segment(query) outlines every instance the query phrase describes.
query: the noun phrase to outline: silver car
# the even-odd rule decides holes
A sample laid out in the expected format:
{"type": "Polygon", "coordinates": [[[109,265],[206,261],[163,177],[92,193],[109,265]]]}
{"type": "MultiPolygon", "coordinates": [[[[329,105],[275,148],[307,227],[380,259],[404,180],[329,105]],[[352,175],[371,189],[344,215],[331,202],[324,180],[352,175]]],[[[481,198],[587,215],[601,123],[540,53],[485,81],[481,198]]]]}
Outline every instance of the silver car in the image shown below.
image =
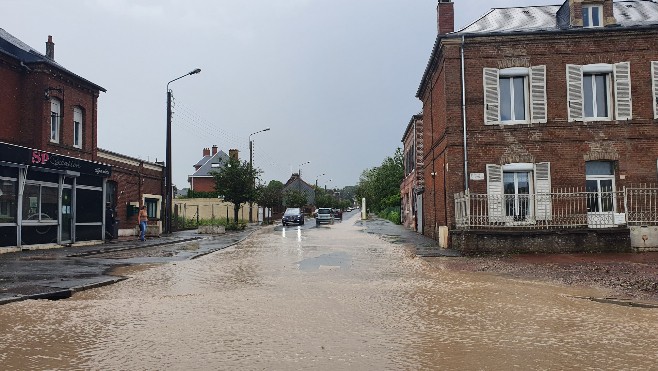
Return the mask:
{"type": "Polygon", "coordinates": [[[316,225],[319,225],[318,226],[323,223],[328,224],[332,224],[334,223],[334,219],[333,210],[330,208],[318,208],[316,212],[316,225]]]}

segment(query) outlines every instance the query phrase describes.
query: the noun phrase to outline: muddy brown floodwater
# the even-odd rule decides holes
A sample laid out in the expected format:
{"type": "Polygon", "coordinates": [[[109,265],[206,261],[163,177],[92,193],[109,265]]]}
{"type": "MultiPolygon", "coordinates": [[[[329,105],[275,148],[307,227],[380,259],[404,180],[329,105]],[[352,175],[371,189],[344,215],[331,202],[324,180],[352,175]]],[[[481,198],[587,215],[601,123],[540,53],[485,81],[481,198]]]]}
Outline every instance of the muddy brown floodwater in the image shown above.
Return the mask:
{"type": "Polygon", "coordinates": [[[17,302],[0,307],[0,364],[2,369],[169,370],[506,370],[514,369],[643,370],[658,368],[658,309],[628,307],[584,300],[579,297],[605,295],[594,290],[473,273],[441,270],[414,256],[405,246],[392,244],[362,232],[354,224],[355,218],[329,226],[278,229],[266,228],[239,245],[199,259],[122,271],[131,278],[108,287],[87,291],[66,300],[17,302]]]}

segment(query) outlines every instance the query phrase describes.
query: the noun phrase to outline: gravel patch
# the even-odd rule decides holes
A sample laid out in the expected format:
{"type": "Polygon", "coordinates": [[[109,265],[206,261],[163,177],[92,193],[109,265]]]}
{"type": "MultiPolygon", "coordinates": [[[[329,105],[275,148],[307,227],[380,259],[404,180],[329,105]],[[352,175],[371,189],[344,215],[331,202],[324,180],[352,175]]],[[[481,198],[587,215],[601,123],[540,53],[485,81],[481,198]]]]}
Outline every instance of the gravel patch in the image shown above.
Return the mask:
{"type": "Polygon", "coordinates": [[[614,293],[615,298],[625,300],[648,301],[658,303],[658,252],[631,254],[568,254],[546,255],[524,255],[461,257],[429,257],[423,259],[442,269],[471,272],[487,272],[517,279],[549,282],[572,286],[582,286],[605,289],[614,293]]]}

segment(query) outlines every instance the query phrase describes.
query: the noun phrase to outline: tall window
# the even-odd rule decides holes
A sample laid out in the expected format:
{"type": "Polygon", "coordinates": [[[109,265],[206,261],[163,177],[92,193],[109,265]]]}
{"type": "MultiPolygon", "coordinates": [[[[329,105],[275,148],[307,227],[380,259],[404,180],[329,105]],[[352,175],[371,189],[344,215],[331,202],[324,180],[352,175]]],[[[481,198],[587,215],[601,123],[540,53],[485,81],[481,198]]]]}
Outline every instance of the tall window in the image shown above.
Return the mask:
{"type": "Polygon", "coordinates": [[[603,9],[601,5],[584,5],[582,10],[583,14],[583,27],[587,28],[602,27],[603,25],[602,19],[603,13],[603,9]]]}
{"type": "Polygon", "coordinates": [[[82,109],[79,107],[75,107],[73,111],[73,146],[78,148],[82,148],[82,118],[83,120],[82,109]]]}
{"type": "Polygon", "coordinates": [[[583,76],[584,113],[586,118],[601,118],[610,119],[610,111],[609,107],[610,95],[609,82],[611,77],[609,73],[601,73],[593,74],[584,73],[583,76]]]}
{"type": "Polygon", "coordinates": [[[12,178],[0,178],[0,223],[15,223],[17,214],[17,180],[12,178]]]}
{"type": "Polygon", "coordinates": [[[615,189],[614,168],[614,162],[604,161],[588,161],[586,164],[586,190],[588,194],[587,204],[588,212],[610,212],[614,211],[614,193],[615,189]]]}
{"type": "Polygon", "coordinates": [[[527,108],[526,101],[526,93],[527,77],[523,76],[516,76],[506,77],[501,75],[499,79],[500,99],[500,120],[503,122],[525,121],[527,108]]]}
{"type": "Polygon", "coordinates": [[[521,221],[526,219],[527,215],[531,215],[530,204],[530,196],[532,173],[523,171],[515,171],[511,172],[503,171],[503,185],[505,202],[506,214],[507,217],[511,217],[516,221],[521,221]]]}
{"type": "Polygon", "coordinates": [[[145,204],[148,217],[150,219],[158,218],[157,210],[158,202],[160,200],[151,198],[146,198],[145,200],[145,204]]]}
{"type": "Polygon", "coordinates": [[[50,134],[50,141],[55,143],[59,143],[60,131],[61,109],[61,102],[56,98],[50,98],[51,106],[51,111],[50,134]]]}
{"type": "Polygon", "coordinates": [[[493,164],[486,164],[487,178],[487,192],[489,221],[510,223],[519,222],[531,222],[535,220],[552,220],[552,202],[550,194],[551,190],[550,163],[544,162],[535,164],[529,163],[517,163],[501,165],[493,164]]]}
{"type": "Polygon", "coordinates": [[[628,120],[633,119],[631,85],[631,67],[630,62],[620,62],[613,64],[567,65],[567,102],[569,122],[580,121],[593,121],[628,120]]]}
{"type": "Polygon", "coordinates": [[[522,67],[514,67],[502,69],[488,68],[483,68],[484,108],[485,125],[547,123],[546,69],[545,64],[528,68],[522,67]]]}
{"type": "Polygon", "coordinates": [[[114,181],[107,181],[106,186],[106,205],[108,202],[111,208],[115,208],[116,206],[117,194],[117,183],[114,181]]]}

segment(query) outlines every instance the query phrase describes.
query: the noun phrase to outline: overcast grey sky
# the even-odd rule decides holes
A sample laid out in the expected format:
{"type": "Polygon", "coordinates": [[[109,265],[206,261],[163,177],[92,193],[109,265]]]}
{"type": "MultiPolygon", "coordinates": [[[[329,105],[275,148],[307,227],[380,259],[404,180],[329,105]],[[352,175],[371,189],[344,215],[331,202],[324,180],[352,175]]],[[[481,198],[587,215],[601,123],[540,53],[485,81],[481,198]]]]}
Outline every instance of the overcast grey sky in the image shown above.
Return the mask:
{"type": "MultiPolygon", "coordinates": [[[[311,183],[336,187],[356,184],[362,171],[378,165],[401,145],[401,137],[411,116],[421,110],[421,104],[415,95],[436,36],[436,0],[30,0],[1,0],[0,27],[42,53],[48,35],[54,36],[56,61],[73,72],[107,89],[107,93],[101,93],[98,108],[98,144],[101,148],[152,161],[165,158],[166,83],[198,67],[202,73],[183,78],[171,84],[175,99],[173,126],[173,182],[179,188],[188,187],[187,176],[193,173],[193,166],[201,157],[203,148],[218,145],[221,150],[239,149],[242,160],[249,160],[248,135],[268,126],[271,131],[254,135],[254,165],[262,169],[264,182],[274,179],[285,182],[302,162],[302,178],[311,183]]],[[[455,0],[456,29],[466,26],[494,7],[561,4],[560,0],[455,0]]]]}

